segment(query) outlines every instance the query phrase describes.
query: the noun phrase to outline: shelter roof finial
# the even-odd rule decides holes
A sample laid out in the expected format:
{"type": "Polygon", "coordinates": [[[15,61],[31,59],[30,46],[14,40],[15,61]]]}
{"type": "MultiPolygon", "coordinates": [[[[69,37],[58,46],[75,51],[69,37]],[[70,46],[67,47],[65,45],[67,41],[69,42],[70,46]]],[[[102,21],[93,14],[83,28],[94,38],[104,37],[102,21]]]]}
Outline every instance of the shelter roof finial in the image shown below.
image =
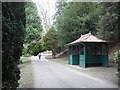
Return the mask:
{"type": "Polygon", "coordinates": [[[89,34],[91,34],[91,31],[89,31],[89,34]]]}

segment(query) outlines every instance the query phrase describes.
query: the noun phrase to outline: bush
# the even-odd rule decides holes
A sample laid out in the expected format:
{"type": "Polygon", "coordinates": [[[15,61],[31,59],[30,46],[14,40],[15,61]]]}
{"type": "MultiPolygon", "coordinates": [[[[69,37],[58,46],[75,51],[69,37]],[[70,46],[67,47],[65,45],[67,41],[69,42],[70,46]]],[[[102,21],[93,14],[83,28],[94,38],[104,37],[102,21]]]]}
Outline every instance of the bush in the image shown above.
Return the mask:
{"type": "Polygon", "coordinates": [[[12,90],[16,89],[19,85],[18,81],[20,78],[20,71],[18,67],[20,56],[22,55],[22,51],[24,38],[24,33],[25,27],[24,29],[25,21],[25,7],[24,9],[25,3],[23,2],[3,2],[2,5],[2,88],[6,90],[12,90]]]}
{"type": "Polygon", "coordinates": [[[115,56],[114,59],[117,65],[117,69],[118,73],[119,74],[117,74],[119,78],[120,76],[120,50],[114,53],[115,56]]]}
{"type": "Polygon", "coordinates": [[[22,51],[22,55],[25,56],[27,56],[27,49],[25,47],[22,51]]]}
{"type": "Polygon", "coordinates": [[[30,54],[35,56],[38,55],[39,52],[43,52],[42,51],[41,43],[39,43],[35,44],[37,43],[31,43],[28,47],[27,53],[28,52],[30,54]]]}

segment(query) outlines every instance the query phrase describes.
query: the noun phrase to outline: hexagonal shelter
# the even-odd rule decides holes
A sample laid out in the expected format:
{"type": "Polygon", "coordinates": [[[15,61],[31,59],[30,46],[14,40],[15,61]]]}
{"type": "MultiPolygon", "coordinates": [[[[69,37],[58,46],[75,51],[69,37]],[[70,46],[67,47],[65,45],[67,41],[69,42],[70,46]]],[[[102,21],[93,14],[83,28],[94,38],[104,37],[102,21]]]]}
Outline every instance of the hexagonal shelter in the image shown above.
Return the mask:
{"type": "Polygon", "coordinates": [[[94,36],[90,33],[84,35],[83,36],[82,34],[80,38],[68,44],[65,45],[68,47],[68,60],[69,64],[74,65],[81,65],[79,66],[84,68],[90,66],[102,66],[107,67],[108,65],[108,45],[107,41],[100,39],[94,36]]]}

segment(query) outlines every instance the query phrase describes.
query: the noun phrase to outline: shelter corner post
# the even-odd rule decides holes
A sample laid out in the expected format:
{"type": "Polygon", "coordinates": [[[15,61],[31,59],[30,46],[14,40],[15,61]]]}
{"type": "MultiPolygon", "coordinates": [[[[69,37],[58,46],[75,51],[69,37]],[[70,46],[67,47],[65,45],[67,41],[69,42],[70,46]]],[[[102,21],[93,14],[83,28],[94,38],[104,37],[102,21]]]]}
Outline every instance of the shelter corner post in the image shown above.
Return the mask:
{"type": "Polygon", "coordinates": [[[106,48],[106,52],[104,56],[105,56],[104,60],[103,61],[103,65],[104,67],[108,67],[109,66],[108,63],[108,44],[106,42],[105,46],[106,48]]]}

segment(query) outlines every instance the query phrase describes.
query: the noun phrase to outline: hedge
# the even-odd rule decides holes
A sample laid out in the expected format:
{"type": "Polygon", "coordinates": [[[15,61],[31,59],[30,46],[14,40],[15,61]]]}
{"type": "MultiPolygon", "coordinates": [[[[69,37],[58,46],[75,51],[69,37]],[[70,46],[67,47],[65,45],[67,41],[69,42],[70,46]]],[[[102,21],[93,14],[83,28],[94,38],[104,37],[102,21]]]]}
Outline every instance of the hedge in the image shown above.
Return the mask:
{"type": "Polygon", "coordinates": [[[19,85],[18,81],[20,78],[20,71],[18,67],[19,61],[22,51],[24,38],[25,22],[26,21],[25,10],[24,5],[25,7],[25,2],[3,2],[2,5],[2,88],[7,90],[12,89],[10,90],[16,89],[19,85]]]}
{"type": "Polygon", "coordinates": [[[114,59],[117,65],[117,69],[118,73],[119,74],[117,74],[119,78],[120,76],[120,50],[114,53],[115,56],[114,59]]]}

